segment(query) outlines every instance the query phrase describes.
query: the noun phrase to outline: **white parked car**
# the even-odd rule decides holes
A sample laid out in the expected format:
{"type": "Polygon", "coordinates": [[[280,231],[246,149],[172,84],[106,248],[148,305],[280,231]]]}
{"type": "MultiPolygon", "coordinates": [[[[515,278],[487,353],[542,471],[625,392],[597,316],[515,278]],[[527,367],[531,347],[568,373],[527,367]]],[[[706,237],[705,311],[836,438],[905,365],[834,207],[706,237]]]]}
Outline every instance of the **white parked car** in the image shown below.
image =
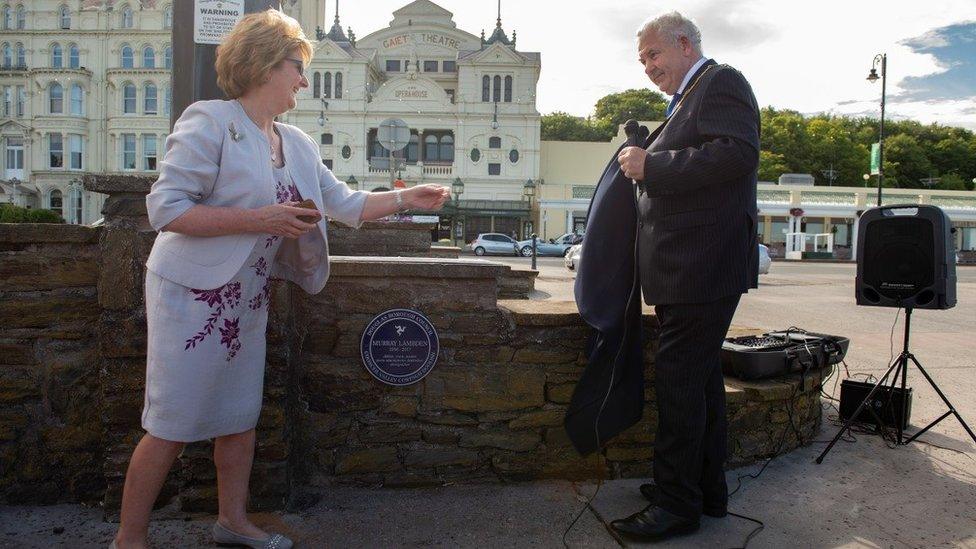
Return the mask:
{"type": "Polygon", "coordinates": [[[564,265],[570,270],[574,270],[578,264],[580,259],[582,248],[582,243],[571,246],[564,255],[564,265]]]}
{"type": "Polygon", "coordinates": [[[768,274],[770,267],[771,263],[771,259],[768,247],[762,244],[759,244],[759,274],[768,274]]]}

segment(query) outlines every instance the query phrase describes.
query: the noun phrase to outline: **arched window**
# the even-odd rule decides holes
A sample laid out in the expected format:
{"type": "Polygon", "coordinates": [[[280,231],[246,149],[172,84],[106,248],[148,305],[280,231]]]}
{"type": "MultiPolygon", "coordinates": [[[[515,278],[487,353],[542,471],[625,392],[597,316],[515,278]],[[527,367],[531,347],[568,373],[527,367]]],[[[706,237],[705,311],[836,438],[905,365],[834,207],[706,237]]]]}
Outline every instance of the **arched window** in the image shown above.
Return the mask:
{"type": "Polygon", "coordinates": [[[486,74],[482,79],[482,101],[486,102],[490,101],[490,77],[486,74]]]}
{"type": "Polygon", "coordinates": [[[325,72],[323,76],[323,85],[322,98],[332,98],[332,72],[325,72]]]}
{"type": "Polygon", "coordinates": [[[124,6],[121,11],[121,28],[133,28],[133,14],[132,9],[128,6],[124,6]]]}
{"type": "Polygon", "coordinates": [[[49,110],[50,114],[63,114],[63,88],[60,83],[50,83],[49,92],[49,110]]]}
{"type": "Polygon", "coordinates": [[[501,99],[501,79],[500,75],[495,75],[493,79],[493,101],[498,103],[501,99]]]}
{"type": "Polygon", "coordinates": [[[123,86],[123,114],[136,114],[136,88],[134,84],[128,83],[123,86]]]}
{"type": "Polygon", "coordinates": [[[145,46],[143,52],[143,68],[155,68],[155,53],[154,49],[150,46],[145,46]]]}
{"type": "Polygon", "coordinates": [[[454,158],[454,140],[452,135],[443,135],[440,140],[440,149],[439,156],[441,161],[448,162],[453,162],[454,158]]]}
{"type": "Polygon", "coordinates": [[[70,29],[71,23],[71,17],[69,7],[63,4],[60,8],[60,25],[61,29],[70,29]]]}
{"type": "Polygon", "coordinates": [[[2,47],[3,57],[3,68],[10,68],[12,64],[12,51],[9,43],[4,43],[2,47]]]}
{"type": "Polygon", "coordinates": [[[164,69],[172,69],[172,47],[168,45],[164,49],[164,69]]]}
{"type": "Polygon", "coordinates": [[[504,102],[512,102],[512,94],[513,80],[511,75],[506,75],[504,81],[504,102]]]}
{"type": "Polygon", "coordinates": [[[26,11],[23,5],[19,5],[17,9],[16,18],[16,28],[19,30],[24,30],[26,26],[26,11]]]}
{"type": "Polygon", "coordinates": [[[321,88],[320,73],[316,71],[313,75],[313,98],[319,98],[321,93],[321,88]]]}
{"type": "Polygon", "coordinates": [[[78,84],[72,84],[70,94],[70,114],[76,116],[84,116],[83,93],[83,88],[78,84]]]}
{"type": "Polygon", "coordinates": [[[54,212],[60,216],[62,216],[63,212],[63,196],[60,190],[55,189],[50,191],[49,200],[49,209],[54,212]]]}
{"type": "Polygon", "coordinates": [[[424,140],[424,161],[435,161],[439,160],[438,138],[432,134],[428,134],[424,140]]]}
{"type": "Polygon", "coordinates": [[[497,149],[501,147],[501,141],[500,137],[494,136],[493,136],[489,138],[489,148],[492,149],[497,149]]]}
{"type": "Polygon", "coordinates": [[[23,44],[18,42],[16,49],[16,55],[17,53],[16,61],[18,67],[26,67],[26,52],[23,44]]]}
{"type": "Polygon", "coordinates": [[[134,55],[133,50],[129,45],[124,45],[121,49],[121,68],[134,68],[134,63],[133,57],[134,55]]]}
{"type": "Polygon", "coordinates": [[[63,52],[62,47],[56,43],[52,45],[51,52],[52,50],[51,59],[51,66],[54,68],[63,68],[63,52]]]}
{"type": "Polygon", "coordinates": [[[172,23],[173,17],[172,6],[165,6],[163,12],[163,16],[164,20],[163,21],[164,29],[168,29],[172,28],[172,23]]]}
{"type": "Polygon", "coordinates": [[[336,72],[335,77],[335,91],[334,96],[337,100],[342,98],[342,91],[343,76],[341,72],[336,72]]]}
{"type": "Polygon", "coordinates": [[[80,52],[79,47],[75,44],[71,44],[69,47],[69,67],[75,69],[80,68],[80,52]]]}
{"type": "Polygon", "coordinates": [[[409,140],[406,151],[407,153],[407,162],[416,162],[419,158],[419,138],[418,134],[412,133],[409,140]]]}
{"type": "Polygon", "coordinates": [[[10,6],[4,6],[2,10],[2,30],[10,30],[13,25],[12,16],[12,12],[10,6]]]}
{"type": "Polygon", "coordinates": [[[158,113],[158,90],[154,83],[146,83],[144,90],[144,114],[150,115],[154,115],[158,113]]]}

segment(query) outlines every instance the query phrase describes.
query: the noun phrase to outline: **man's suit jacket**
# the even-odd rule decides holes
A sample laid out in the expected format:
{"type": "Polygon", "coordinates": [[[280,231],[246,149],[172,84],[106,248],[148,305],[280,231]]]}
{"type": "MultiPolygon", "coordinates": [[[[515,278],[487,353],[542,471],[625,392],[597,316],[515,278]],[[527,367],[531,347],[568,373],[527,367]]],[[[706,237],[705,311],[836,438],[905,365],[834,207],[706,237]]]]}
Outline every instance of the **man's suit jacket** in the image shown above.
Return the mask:
{"type": "Polygon", "coordinates": [[[649,304],[702,303],[745,292],[758,284],[758,248],[756,194],[760,125],[758,107],[750,86],[741,73],[731,67],[709,61],[690,79],[682,101],[648,148],[639,203],[639,268],[644,299],[649,304]]]}
{"type": "MultiPolygon", "coordinates": [[[[257,233],[244,233],[210,237],[198,237],[162,230],[165,226],[197,204],[251,209],[276,203],[276,185],[270,159],[270,148],[264,133],[251,121],[238,101],[213,100],[196,102],[185,110],[166,141],[166,149],[160,165],[160,174],[146,198],[149,222],[159,233],[147,262],[147,269],[166,279],[191,288],[212,289],[227,283],[243,265],[261,236],[257,233]]],[[[318,145],[298,127],[275,122],[275,126],[281,136],[286,166],[302,198],[311,199],[323,216],[317,228],[296,239],[284,239],[271,276],[291,280],[310,293],[317,293],[324,287],[329,271],[326,215],[347,225],[358,227],[368,192],[351,191],[346,184],[339,182],[321,162],[318,145]]]]}

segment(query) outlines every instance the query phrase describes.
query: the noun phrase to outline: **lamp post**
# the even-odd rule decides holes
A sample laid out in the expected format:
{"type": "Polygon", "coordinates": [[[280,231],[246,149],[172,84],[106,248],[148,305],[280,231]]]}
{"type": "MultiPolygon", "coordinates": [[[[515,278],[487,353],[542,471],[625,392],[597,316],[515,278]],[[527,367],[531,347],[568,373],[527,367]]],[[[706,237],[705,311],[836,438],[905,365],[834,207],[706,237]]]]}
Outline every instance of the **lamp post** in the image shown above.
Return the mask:
{"type": "Polygon", "coordinates": [[[532,223],[532,210],[533,200],[536,190],[536,183],[530,178],[523,186],[523,197],[529,202],[529,227],[523,233],[529,233],[534,232],[534,223],[532,223]]]}
{"type": "Polygon", "coordinates": [[[452,183],[452,192],[454,196],[455,210],[456,211],[453,226],[455,244],[459,246],[463,243],[458,242],[463,240],[463,235],[464,221],[461,213],[459,199],[464,190],[464,185],[460,178],[456,177],[452,183]]]}
{"type": "Polygon", "coordinates": [[[498,106],[498,102],[494,100],[494,111],[492,120],[491,124],[491,128],[496,131],[499,127],[499,124],[497,118],[498,106]]]}
{"type": "Polygon", "coordinates": [[[323,98],[321,101],[321,107],[317,122],[320,127],[324,127],[327,120],[325,112],[328,108],[328,102],[323,98]]]}
{"type": "Polygon", "coordinates": [[[877,206],[881,206],[882,202],[883,167],[884,155],[884,124],[885,104],[886,82],[886,54],[882,53],[875,56],[872,63],[872,67],[867,78],[868,81],[874,83],[879,79],[877,72],[876,67],[880,61],[880,65],[882,86],[880,107],[881,115],[880,121],[879,142],[878,187],[877,206]]]}

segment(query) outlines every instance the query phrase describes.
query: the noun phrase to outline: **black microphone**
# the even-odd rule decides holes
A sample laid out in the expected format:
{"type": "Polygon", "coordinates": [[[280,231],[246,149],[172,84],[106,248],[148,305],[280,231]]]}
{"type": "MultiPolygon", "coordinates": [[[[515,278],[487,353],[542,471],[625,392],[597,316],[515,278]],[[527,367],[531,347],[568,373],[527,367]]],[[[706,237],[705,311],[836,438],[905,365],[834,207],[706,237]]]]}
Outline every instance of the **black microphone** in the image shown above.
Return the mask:
{"type": "Polygon", "coordinates": [[[628,146],[637,146],[637,140],[638,136],[639,126],[638,122],[634,119],[630,119],[626,121],[624,129],[625,133],[627,136],[627,142],[628,146]]]}
{"type": "Polygon", "coordinates": [[[637,146],[642,146],[647,140],[650,134],[650,130],[645,126],[640,126],[638,132],[638,142],[641,144],[637,146]]]}

